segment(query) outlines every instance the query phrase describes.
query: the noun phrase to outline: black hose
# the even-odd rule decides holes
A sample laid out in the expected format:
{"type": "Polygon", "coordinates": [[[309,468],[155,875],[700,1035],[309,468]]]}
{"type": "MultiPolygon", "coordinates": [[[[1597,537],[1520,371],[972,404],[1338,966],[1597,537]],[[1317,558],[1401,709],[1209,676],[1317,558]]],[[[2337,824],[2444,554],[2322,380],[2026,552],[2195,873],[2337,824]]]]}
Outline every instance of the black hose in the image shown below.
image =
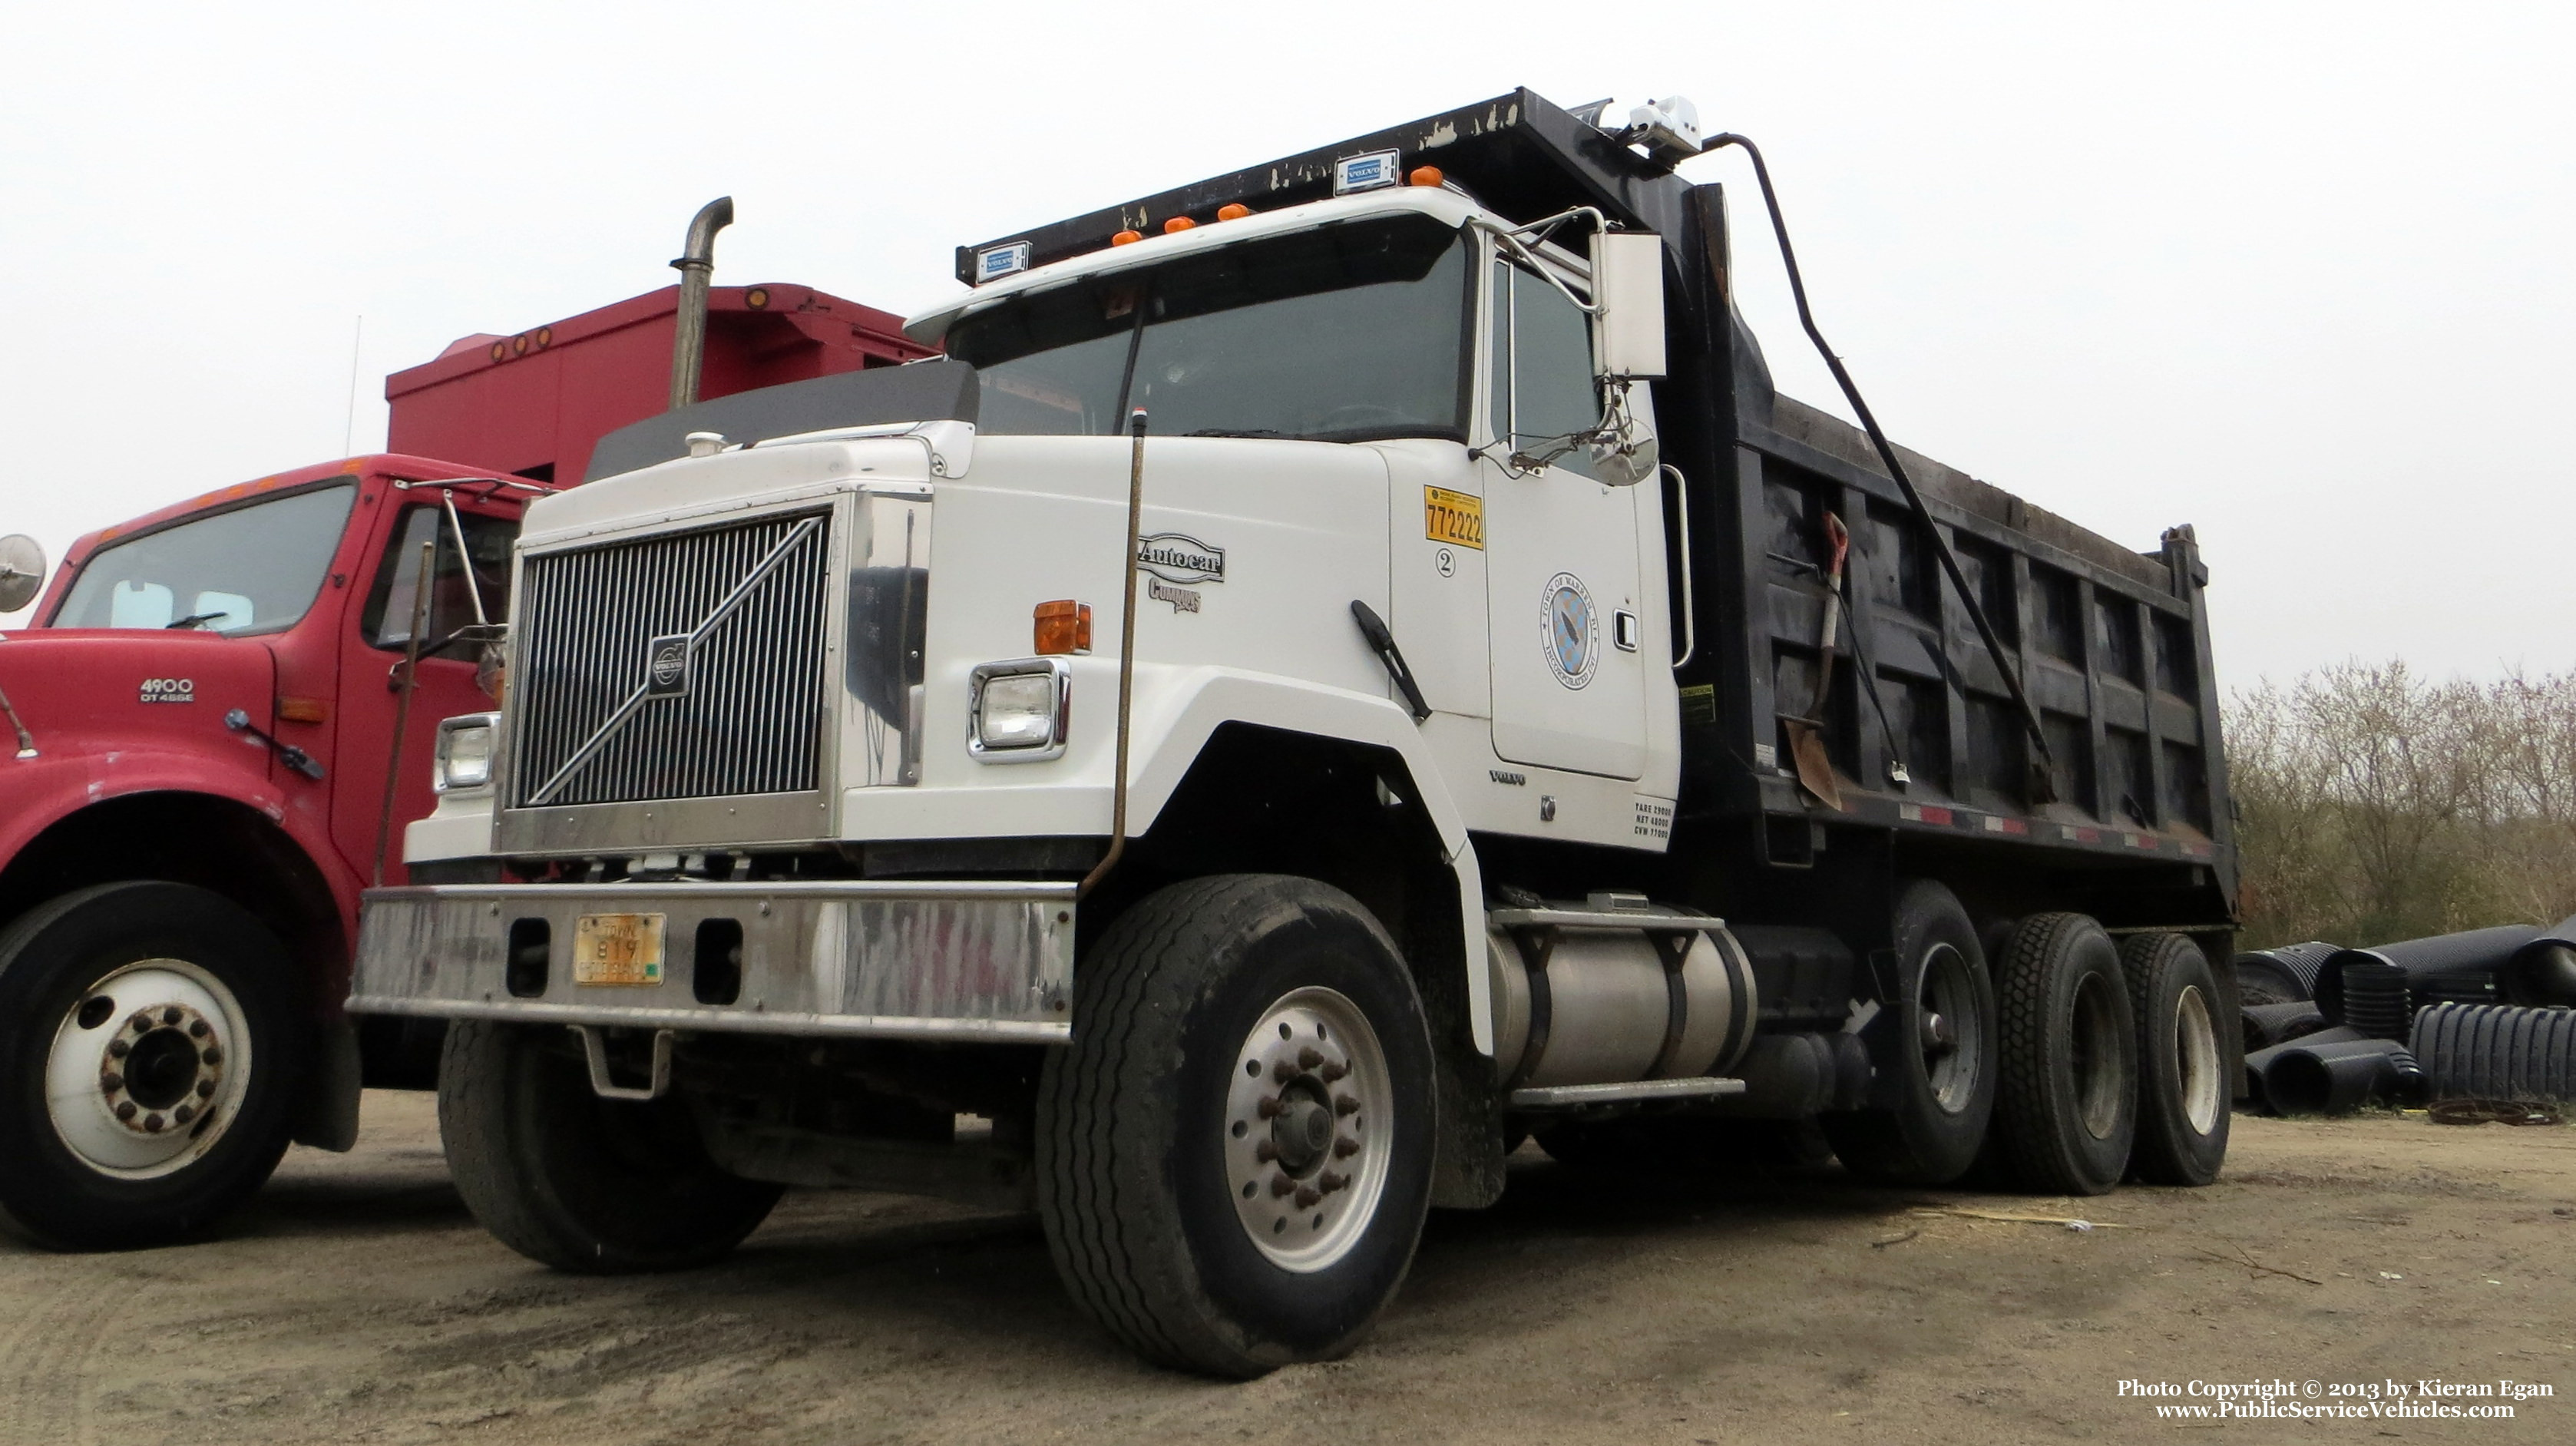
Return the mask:
{"type": "Polygon", "coordinates": [[[1705,142],[1701,154],[1732,145],[1743,149],[1752,163],[1776,239],[1802,328],[1833,375],[1892,479],[1896,482],[1965,607],[2022,717],[2039,761],[2031,770],[2032,803],[2044,803],[2056,798],[2048,767],[2054,762],[2041,721],[1978,598],[1968,584],[1951,547],[1842,362],[1826,341],[1813,317],[1802,278],[1766,162],[1754,141],[1735,133],[1722,133],[1705,142]]]}

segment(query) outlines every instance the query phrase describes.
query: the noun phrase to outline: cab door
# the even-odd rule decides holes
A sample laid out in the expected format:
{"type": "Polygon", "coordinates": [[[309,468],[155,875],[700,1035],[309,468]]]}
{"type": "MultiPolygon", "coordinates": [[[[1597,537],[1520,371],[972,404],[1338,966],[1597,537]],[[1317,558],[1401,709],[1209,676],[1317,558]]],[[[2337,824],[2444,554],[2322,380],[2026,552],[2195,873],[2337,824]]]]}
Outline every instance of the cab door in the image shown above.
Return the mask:
{"type": "Polygon", "coordinates": [[[1517,263],[1496,257],[1486,290],[1488,445],[1483,451],[1493,746],[1503,760],[1625,779],[1641,778],[1648,758],[1637,493],[1652,489],[1609,486],[1595,478],[1587,450],[1574,447],[1544,467],[1514,466],[1512,453],[1543,454],[1563,445],[1565,435],[1592,430],[1600,419],[1589,322],[1583,311],[1552,283],[1517,263]]]}
{"type": "Polygon", "coordinates": [[[477,622],[476,595],[492,624],[507,619],[511,548],[519,529],[519,507],[507,498],[477,498],[472,482],[456,489],[463,550],[436,487],[387,488],[383,494],[392,516],[343,636],[337,748],[343,775],[333,795],[332,833],[342,856],[363,878],[371,875],[390,770],[394,786],[384,865],[384,883],[399,884],[408,877],[401,861],[403,827],[433,810],[431,775],[438,723],[445,718],[497,709],[477,681],[481,644],[460,631],[477,622]],[[424,544],[432,548],[429,596],[419,669],[398,754],[393,742],[424,544]]]}

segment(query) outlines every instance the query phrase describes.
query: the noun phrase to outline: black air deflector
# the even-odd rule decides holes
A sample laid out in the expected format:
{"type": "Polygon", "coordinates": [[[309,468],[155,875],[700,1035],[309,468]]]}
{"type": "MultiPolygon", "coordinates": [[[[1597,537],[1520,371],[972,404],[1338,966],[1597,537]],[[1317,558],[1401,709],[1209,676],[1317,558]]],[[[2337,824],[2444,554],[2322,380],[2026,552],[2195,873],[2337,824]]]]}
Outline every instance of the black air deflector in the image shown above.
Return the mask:
{"type": "Polygon", "coordinates": [[[839,427],[944,420],[976,422],[979,396],[974,367],[946,358],[892,367],[872,368],[737,393],[648,418],[605,435],[592,452],[584,480],[593,481],[686,456],[685,436],[700,431],[720,433],[731,443],[747,443],[839,427]]]}

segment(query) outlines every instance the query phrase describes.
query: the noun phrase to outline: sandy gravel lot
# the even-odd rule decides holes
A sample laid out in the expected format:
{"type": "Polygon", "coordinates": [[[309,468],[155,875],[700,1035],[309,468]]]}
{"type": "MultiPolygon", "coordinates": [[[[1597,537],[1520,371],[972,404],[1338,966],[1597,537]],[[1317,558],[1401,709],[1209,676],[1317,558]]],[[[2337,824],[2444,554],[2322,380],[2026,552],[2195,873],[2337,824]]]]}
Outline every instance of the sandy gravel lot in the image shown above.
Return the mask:
{"type": "Polygon", "coordinates": [[[887,1196],[796,1194],[727,1266],[659,1279],[591,1280],[548,1274],[485,1237],[448,1186],[426,1097],[374,1094],[363,1148],[344,1158],[297,1150],[257,1207],[218,1240],[187,1248],[94,1257],[49,1256],[0,1241],[0,1441],[57,1443],[389,1442],[1074,1441],[1802,1443],[2203,1439],[2234,1427],[2265,1441],[2576,1441],[2576,1129],[2450,1128],[2395,1115],[2328,1124],[2241,1120],[2227,1178],[2207,1191],[2127,1190],[2094,1202],[1859,1190],[1830,1173],[1682,1180],[1582,1175],[1532,1155],[1495,1212],[1435,1216],[1413,1276],[1374,1340],[1351,1360],[1226,1386],[1144,1368],[1094,1336],[1059,1291],[1033,1222],[887,1196]],[[2545,1382],[2559,1394],[2520,1402],[2514,1420],[2159,1421],[2153,1400],[2118,1395],[2121,1379],[2154,1381],[2545,1382]],[[2135,1228],[2070,1229],[1920,1212],[1929,1199],[1970,1210],[2081,1216],[2135,1228]]]}

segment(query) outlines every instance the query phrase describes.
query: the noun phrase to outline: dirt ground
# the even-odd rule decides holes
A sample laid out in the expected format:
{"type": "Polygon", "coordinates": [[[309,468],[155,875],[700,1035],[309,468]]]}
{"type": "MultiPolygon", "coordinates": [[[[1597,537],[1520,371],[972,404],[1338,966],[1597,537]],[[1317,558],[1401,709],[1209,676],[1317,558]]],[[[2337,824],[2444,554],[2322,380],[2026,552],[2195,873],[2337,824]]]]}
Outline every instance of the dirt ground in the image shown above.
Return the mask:
{"type": "Polygon", "coordinates": [[[1583,1175],[1534,1155],[1517,1159],[1507,1201],[1482,1215],[1436,1213],[1409,1282],[1372,1341],[1350,1359],[1231,1386],[1144,1368],[1093,1334],[1059,1290],[1034,1223],[896,1197],[796,1193],[726,1266],[678,1276],[600,1281],[549,1274],[486,1237],[447,1184],[428,1098],[371,1093],[365,1145],[347,1157],[296,1150],[253,1210],[212,1243],[111,1256],[54,1256],[0,1241],[0,1440],[11,1442],[722,1442],[1375,1441],[1729,1443],[2153,1440],[2241,1425],[2269,1441],[2576,1440],[2576,1128],[2447,1127],[2396,1114],[2325,1124],[2240,1119],[2226,1178],[2205,1191],[2130,1189],[2085,1202],[1858,1189],[1827,1173],[1676,1182],[1583,1175]],[[2287,1381],[2295,1391],[2394,1380],[2553,1385],[2506,1420],[2160,1421],[2154,1408],[2209,1396],[2122,1397],[2118,1383],[2287,1381]],[[2085,1217],[2093,1230],[1922,1213],[1931,1200],[1966,1210],[2085,1217]]]}

